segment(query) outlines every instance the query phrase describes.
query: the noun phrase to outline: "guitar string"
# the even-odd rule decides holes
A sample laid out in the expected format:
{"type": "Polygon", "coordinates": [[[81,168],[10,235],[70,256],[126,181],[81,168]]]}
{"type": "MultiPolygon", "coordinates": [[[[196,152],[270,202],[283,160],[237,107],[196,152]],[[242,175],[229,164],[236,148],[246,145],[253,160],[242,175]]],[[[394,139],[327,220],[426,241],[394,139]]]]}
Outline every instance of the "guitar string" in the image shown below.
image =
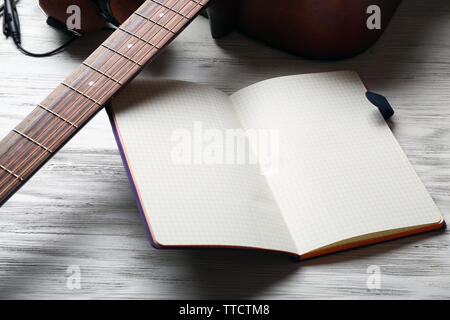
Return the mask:
{"type": "MultiPolygon", "coordinates": [[[[74,96],[75,98],[69,105],[56,112],[62,113],[71,109],[82,97],[82,95],[78,94],[74,90],[70,90],[70,94],[69,94],[58,104],[63,104],[66,100],[74,96]]],[[[152,0],[153,3],[158,5],[163,8],[162,13],[163,11],[165,16],[168,13],[179,3],[176,2],[170,7],[167,6],[170,0],[162,4],[152,0]],[[168,10],[164,12],[163,10],[168,10]]],[[[48,123],[48,127],[50,127],[55,123],[57,119],[48,115],[44,117],[48,123]]],[[[85,106],[88,101],[86,101],[77,109],[69,115],[64,117],[70,118],[85,106]]],[[[115,66],[116,63],[121,59],[120,55],[110,66],[105,72],[105,73],[115,66]]],[[[5,163],[6,166],[10,166],[10,161],[14,161],[16,159],[12,157],[6,157],[7,163],[5,163]]],[[[38,140],[43,134],[47,133],[48,130],[43,130],[38,136],[33,139],[38,140]]],[[[122,70],[124,66],[129,62],[127,61],[124,65],[119,68],[113,76],[113,77],[122,70]]],[[[145,24],[141,24],[133,33],[138,33],[145,24]]],[[[37,132],[35,131],[40,129],[37,127],[32,129],[27,133],[31,134],[37,132]]],[[[22,139],[21,142],[17,147],[19,148],[23,146],[27,141],[22,139]]],[[[29,150],[25,149],[18,155],[14,155],[14,157],[19,157],[29,150]]],[[[107,59],[104,65],[110,61],[112,57],[116,56],[112,51],[111,57],[107,59]]],[[[18,170],[23,163],[22,161],[16,168],[12,169],[14,171],[18,170]]],[[[140,52],[145,45],[146,45],[145,40],[141,40],[144,41],[144,45],[136,51],[140,52]]],[[[175,13],[172,18],[167,21],[167,23],[171,23],[171,22],[176,15],[175,13]]],[[[150,19],[154,20],[158,10],[154,15],[149,17],[150,19]]],[[[62,127],[62,123],[55,131],[55,134],[62,127]]],[[[118,49],[119,51],[128,41],[121,45],[118,49]]],[[[101,74],[98,79],[94,80],[97,82],[102,79],[101,74]]],[[[145,32],[143,36],[145,36],[151,29],[151,28],[145,32]]],[[[95,94],[99,91],[102,86],[100,86],[98,90],[92,94],[96,95],[95,94]]],[[[44,140],[43,143],[47,142],[50,138],[44,140]]],[[[30,149],[33,149],[34,145],[32,143],[30,149]]],[[[161,29],[153,35],[156,36],[161,29]]],[[[160,22],[157,18],[155,22],[160,22]]],[[[153,37],[148,41],[150,42],[154,37],[153,37]]],[[[130,50],[128,50],[124,53],[126,53],[130,50]]],[[[3,183],[3,179],[0,183],[3,183]]],[[[162,19],[161,15],[159,18],[162,19]]]]}
{"type": "MultiPolygon", "coordinates": [[[[167,6],[168,3],[163,3],[163,4],[153,1],[155,3],[164,8],[168,8],[170,10],[165,12],[165,14],[170,11],[172,11],[176,13],[168,20],[166,24],[155,33],[152,36],[148,42],[144,41],[144,43],[139,49],[132,57],[139,53],[142,49],[158,35],[160,31],[173,21],[181,11],[185,8],[187,4],[192,2],[196,5],[187,13],[188,15],[200,5],[201,6],[201,2],[191,1],[185,2],[183,6],[177,11],[173,9],[180,2],[176,2],[170,7],[167,6]]],[[[28,169],[41,159],[44,154],[42,154],[29,165],[24,169],[21,175],[24,175],[28,169]]],[[[34,151],[15,168],[12,170],[17,171],[20,167],[24,163],[39,150],[35,149],[34,151]]],[[[59,140],[65,136],[72,128],[68,128],[51,146],[52,146],[59,142],[59,140]]],[[[85,114],[89,112],[95,104],[93,104],[74,122],[77,122],[85,116],[85,114]]],[[[139,62],[146,58],[149,53],[155,49],[155,47],[153,47],[145,53],[139,61],[139,62]]],[[[113,85],[100,99],[100,100],[111,91],[114,87],[113,85]]],[[[174,28],[176,28],[184,19],[180,19],[175,25],[174,28]]],[[[113,76],[122,70],[127,63],[125,63],[113,76]]],[[[120,80],[127,76],[127,74],[132,70],[128,70],[121,78],[120,80]]],[[[6,191],[15,181],[14,179],[7,187],[6,191]]],[[[43,143],[47,142],[53,136],[49,136],[43,143]]],[[[126,39],[128,40],[118,49],[122,48],[125,43],[129,42],[130,38],[126,39]]],[[[62,123],[55,131],[56,132],[62,127],[62,123]]],[[[164,40],[165,36],[163,36],[158,43],[164,40]]],[[[78,108],[72,115],[82,109],[78,108]]],[[[145,34],[151,30],[150,28],[145,34]]],[[[85,103],[80,107],[82,107],[87,103],[85,103]]],[[[154,16],[149,17],[154,19],[154,16]]],[[[97,78],[102,80],[102,77],[97,78]]],[[[116,62],[120,60],[119,57],[116,62]]],[[[5,192],[1,192],[0,195],[4,193],[5,192]]],[[[108,59],[105,63],[109,62],[108,59]]],[[[97,90],[94,94],[99,91],[97,90]]],[[[70,108],[73,104],[68,107],[70,108]]],[[[49,130],[44,130],[45,132],[49,130]]],[[[2,184],[4,181],[2,179],[2,184]]],[[[43,134],[42,132],[40,136],[43,134]]]]}
{"type": "MultiPolygon", "coordinates": [[[[20,176],[24,175],[28,169],[40,160],[45,153],[43,153],[24,169],[20,176]]],[[[192,0],[195,4],[191,10],[186,14],[187,16],[193,11],[199,8],[199,7],[203,7],[201,0],[197,2],[192,0]]],[[[0,194],[1,197],[18,179],[13,179],[0,194]]],[[[71,128],[68,128],[59,139],[56,140],[50,147],[50,148],[60,141],[59,140],[67,134],[71,128]]],[[[152,47],[152,48],[148,50],[138,62],[140,62],[147,57],[147,55],[156,47],[152,47]]],[[[26,161],[37,151],[40,149],[35,148],[34,152],[19,164],[18,168],[26,161]]],[[[90,111],[95,104],[92,104],[90,108],[81,115],[75,122],[78,122],[86,113],[90,111]]],[[[112,90],[117,84],[115,84],[98,100],[100,100],[112,90]]],[[[131,70],[127,70],[125,74],[119,79],[119,81],[123,79],[131,70]]],[[[188,1],[178,10],[180,11],[191,1],[188,1]]],[[[174,29],[184,20],[182,19],[176,23],[174,29]]],[[[156,35],[164,28],[160,28],[155,34],[156,35]]],[[[170,23],[176,15],[167,21],[170,23]]],[[[164,38],[163,36],[156,45],[160,43],[164,38]]],[[[147,43],[145,43],[140,49],[144,48],[147,43]]],[[[154,39],[154,35],[150,40],[154,39]]],[[[160,3],[156,2],[157,4],[161,5],[160,3]]],[[[166,24],[163,26],[165,27],[168,25],[166,24]]],[[[122,66],[119,70],[120,70],[124,67],[122,66]]]]}
{"type": "MultiPolygon", "coordinates": [[[[191,3],[191,1],[183,3],[185,4],[180,8],[178,12],[172,9],[179,3],[177,2],[169,9],[177,14],[171,17],[164,26],[164,28],[178,15],[182,15],[178,13],[181,12],[188,3],[191,3]]],[[[22,175],[25,174],[28,169],[41,159],[44,154],[42,154],[23,170],[22,175]]],[[[201,6],[202,6],[202,2],[192,1],[196,5],[186,14],[188,15],[194,10],[201,6]]],[[[59,140],[65,136],[69,132],[71,128],[69,128],[50,146],[52,146],[59,142],[59,140]]],[[[85,116],[85,114],[89,112],[95,104],[93,104],[74,122],[77,122],[85,116]]],[[[35,151],[15,168],[14,171],[17,171],[23,163],[27,161],[30,157],[36,153],[37,149],[35,151]]],[[[146,58],[149,53],[155,49],[155,47],[150,48],[139,60],[139,62],[146,58]]],[[[143,44],[137,53],[133,55],[133,57],[144,48],[148,43],[144,41],[144,46],[143,44]]],[[[153,40],[158,33],[163,29],[160,29],[153,35],[149,41],[153,40]]],[[[101,99],[111,91],[115,87],[113,86],[99,99],[101,99]]],[[[121,77],[120,81],[121,80],[128,75],[131,70],[129,70],[121,77]]],[[[182,19],[175,23],[174,29],[184,20],[182,19]]],[[[164,7],[167,3],[162,4],[154,1],[157,4],[164,7]]],[[[165,37],[162,37],[157,44],[164,40],[165,37]]],[[[120,72],[125,64],[116,72],[120,72]]],[[[57,128],[56,132],[61,128],[62,124],[57,128]]],[[[51,137],[48,139],[46,139],[44,143],[48,141],[51,137]]],[[[9,188],[11,184],[6,187],[9,188]]],[[[154,19],[154,16],[150,17],[154,19]]],[[[77,111],[81,109],[80,107],[77,111]]],[[[168,8],[167,6],[164,8],[168,8]]],[[[105,61],[108,62],[109,60],[105,61]]]]}
{"type": "MultiPolygon", "coordinates": [[[[170,11],[177,13],[177,11],[173,8],[180,3],[176,1],[171,7],[168,7],[168,2],[162,4],[155,1],[152,1],[161,7],[168,9],[168,10],[163,13],[166,14],[170,11]]],[[[144,44],[137,51],[132,57],[136,55],[150,42],[156,37],[163,28],[160,28],[147,42],[143,40],[144,44]]],[[[58,112],[63,112],[68,110],[73,107],[78,100],[81,99],[82,95],[78,94],[76,99],[68,106],[63,108],[64,109],[58,112]]],[[[70,115],[65,117],[70,118],[84,107],[88,101],[86,101],[70,115]]],[[[111,65],[106,71],[107,73],[122,57],[118,57],[111,65]]],[[[165,27],[171,23],[174,18],[178,16],[175,14],[167,21],[166,25],[161,27],[165,27]]],[[[129,62],[126,62],[123,66],[119,67],[119,68],[113,75],[113,77],[123,69],[123,67],[129,62]]],[[[39,139],[42,135],[49,131],[44,129],[35,139],[39,139]]],[[[185,3],[179,10],[182,10],[188,3],[192,2],[197,4],[197,2],[192,0],[185,3]]],[[[119,50],[127,43],[129,43],[130,38],[128,38],[126,42],[121,45],[118,49],[119,50]]],[[[134,33],[138,32],[146,24],[142,24],[138,29],[134,31],[134,33]]],[[[12,171],[17,171],[23,163],[24,161],[17,166],[12,171]]],[[[153,46],[149,51],[148,50],[142,58],[143,58],[155,48],[153,46]]],[[[97,82],[103,80],[103,78],[101,75],[94,81],[97,82]]],[[[98,89],[92,94],[95,95],[104,85],[98,87],[98,89]]],[[[53,120],[49,125],[49,126],[58,119],[51,117],[49,118],[53,120]]],[[[57,129],[56,127],[55,133],[57,133],[59,129],[64,125],[62,123],[57,129]]],[[[53,137],[51,136],[45,139],[42,143],[46,143],[47,141],[53,137]]],[[[75,122],[79,121],[85,114],[81,115],[75,122]]],[[[21,154],[15,156],[22,156],[27,150],[25,149],[21,154]]],[[[72,91],[69,97],[74,95],[77,93],[72,91]]],[[[155,21],[155,15],[149,17],[155,21]]],[[[145,32],[144,37],[151,29],[151,28],[145,32]]],[[[104,64],[111,62],[109,57],[108,60],[104,64]]],[[[61,138],[65,135],[69,131],[66,131],[61,138]]],[[[162,41],[165,38],[163,37],[158,43],[162,41]]],[[[85,92],[90,94],[89,89],[85,92]]],[[[182,20],[174,26],[176,27],[182,20]]],[[[120,79],[122,79],[128,74],[126,74],[120,79]]],[[[93,108],[89,108],[87,112],[88,112],[93,108]]],[[[161,11],[157,10],[156,14],[161,11]]],[[[126,53],[130,50],[126,50],[125,53],[126,53]]],[[[156,20],[158,23],[159,21],[157,18],[156,20]]],[[[106,80],[105,84],[109,82],[106,80]]],[[[189,14],[195,7],[188,13],[189,14]]],[[[62,103],[66,100],[63,99],[62,103]]],[[[33,149],[34,145],[30,148],[33,149]]],[[[112,57],[116,55],[113,54],[112,57]]],[[[86,82],[90,81],[88,79],[86,82]]],[[[29,159],[27,158],[25,161],[29,159]]],[[[57,143],[58,141],[54,142],[57,143]]],[[[35,153],[31,154],[32,155],[35,153]]]]}

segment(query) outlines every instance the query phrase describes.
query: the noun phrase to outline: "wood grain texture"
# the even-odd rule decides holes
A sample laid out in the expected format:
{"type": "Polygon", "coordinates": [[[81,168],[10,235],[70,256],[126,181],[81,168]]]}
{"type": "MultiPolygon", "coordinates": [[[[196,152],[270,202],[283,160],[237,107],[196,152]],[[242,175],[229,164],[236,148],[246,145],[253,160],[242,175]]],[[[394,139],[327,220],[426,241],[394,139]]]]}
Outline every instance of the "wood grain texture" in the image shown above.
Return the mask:
{"type": "MultiPolygon", "coordinates": [[[[105,113],[102,111],[0,210],[0,298],[59,298],[63,299],[96,298],[284,298],[288,299],[311,298],[450,298],[450,242],[448,230],[407,238],[297,263],[282,255],[259,252],[228,250],[156,250],[151,247],[138,211],[105,113]],[[80,291],[67,289],[67,267],[80,266],[82,279],[80,291]],[[367,289],[367,269],[372,264],[381,268],[381,289],[367,289]]],[[[230,93],[258,81],[281,75],[347,69],[357,70],[369,89],[386,95],[396,109],[391,127],[419,175],[448,221],[450,217],[450,4],[447,0],[432,1],[410,0],[403,2],[385,33],[373,48],[354,58],[337,62],[312,61],[293,56],[268,47],[235,33],[219,41],[211,39],[207,20],[200,17],[143,72],[142,77],[159,77],[193,81],[209,85],[230,93]]],[[[63,54],[39,60],[20,55],[9,41],[0,40],[0,136],[4,136],[107,37],[104,33],[80,41],[63,54]]],[[[42,14],[36,6],[23,2],[18,7],[23,22],[24,46],[43,52],[63,41],[62,36],[46,27],[42,14]]]]}

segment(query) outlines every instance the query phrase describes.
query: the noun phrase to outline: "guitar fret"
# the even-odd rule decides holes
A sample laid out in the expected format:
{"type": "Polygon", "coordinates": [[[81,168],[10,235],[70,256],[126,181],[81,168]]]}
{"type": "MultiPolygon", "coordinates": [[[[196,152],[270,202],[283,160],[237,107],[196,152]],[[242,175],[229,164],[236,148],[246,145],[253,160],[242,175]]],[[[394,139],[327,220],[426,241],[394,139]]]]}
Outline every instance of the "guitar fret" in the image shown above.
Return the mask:
{"type": "Polygon", "coordinates": [[[104,72],[85,62],[82,62],[82,64],[91,69],[102,75],[111,80],[122,86],[123,84],[118,80],[108,75],[104,72]]]}
{"type": "Polygon", "coordinates": [[[38,104],[38,108],[39,107],[44,110],[52,114],[58,118],[62,120],[72,126],[77,129],[80,128],[77,125],[63,117],[57,113],[47,108],[40,104],[38,104]]]}
{"type": "Polygon", "coordinates": [[[118,62],[114,59],[115,53],[109,50],[105,50],[103,47],[99,47],[92,55],[85,60],[86,63],[111,77],[113,77],[117,80],[123,85],[127,83],[133,76],[136,73],[142,68],[132,62],[121,57],[118,59],[123,60],[118,62]],[[128,72],[129,69],[133,72],[128,72]]]}
{"type": "Polygon", "coordinates": [[[98,105],[102,107],[104,106],[101,103],[89,96],[79,90],[68,84],[64,82],[61,83],[61,84],[74,91],[88,99],[98,105]]]}
{"type": "Polygon", "coordinates": [[[103,43],[101,46],[115,53],[128,60],[141,67],[143,67],[143,65],[131,58],[125,55],[114,49],[103,43]]]}
{"type": "Polygon", "coordinates": [[[158,5],[163,7],[189,20],[190,20],[189,17],[183,14],[178,11],[177,11],[170,7],[166,6],[166,5],[159,2],[155,0],[150,0],[154,3],[158,4],[158,5]]]}
{"type": "Polygon", "coordinates": [[[46,151],[50,153],[53,153],[53,151],[37,141],[33,139],[27,135],[15,129],[13,129],[13,133],[14,132],[20,135],[30,141],[37,145],[46,151]]]}
{"type": "Polygon", "coordinates": [[[24,179],[18,175],[13,172],[2,165],[0,165],[0,169],[2,169],[9,174],[22,181],[24,181],[24,179]]]}
{"type": "Polygon", "coordinates": [[[157,49],[159,49],[161,48],[154,44],[149,41],[147,41],[143,38],[125,29],[120,26],[118,28],[119,30],[128,34],[147,44],[148,44],[153,47],[157,49]]]}
{"type": "Polygon", "coordinates": [[[137,12],[134,12],[135,15],[137,15],[142,18],[147,20],[160,27],[172,33],[172,34],[176,34],[172,29],[168,28],[165,26],[155,21],[151,18],[143,15],[137,12]]]}
{"type": "Polygon", "coordinates": [[[82,126],[98,112],[119,90],[140,73],[145,65],[196,17],[209,0],[147,0],[138,10],[136,14],[132,15],[67,78],[17,126],[1,141],[0,156],[0,191],[0,206],[26,182],[53,154],[76,134],[82,126]]]}

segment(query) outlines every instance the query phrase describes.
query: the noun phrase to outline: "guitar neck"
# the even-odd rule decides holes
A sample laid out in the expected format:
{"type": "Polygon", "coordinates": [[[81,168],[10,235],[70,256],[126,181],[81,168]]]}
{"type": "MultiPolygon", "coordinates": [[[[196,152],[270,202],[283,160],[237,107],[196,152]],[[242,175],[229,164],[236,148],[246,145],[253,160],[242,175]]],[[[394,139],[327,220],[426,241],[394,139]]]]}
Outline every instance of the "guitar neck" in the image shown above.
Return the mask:
{"type": "Polygon", "coordinates": [[[15,128],[0,143],[0,206],[12,195],[48,160],[67,142],[100,110],[105,106],[118,91],[131,81],[156,54],[167,45],[194,19],[209,0],[148,0],[118,28],[118,29],[15,128]]]}

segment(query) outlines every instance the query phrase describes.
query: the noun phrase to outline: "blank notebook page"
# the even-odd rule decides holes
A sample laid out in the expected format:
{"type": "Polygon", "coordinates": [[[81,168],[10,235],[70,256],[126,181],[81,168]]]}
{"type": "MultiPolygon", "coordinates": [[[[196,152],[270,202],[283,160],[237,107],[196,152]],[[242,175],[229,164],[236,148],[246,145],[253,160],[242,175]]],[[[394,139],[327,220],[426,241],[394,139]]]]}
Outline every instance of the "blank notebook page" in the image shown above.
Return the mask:
{"type": "Polygon", "coordinates": [[[194,123],[201,124],[203,133],[208,129],[221,130],[241,128],[228,96],[218,90],[190,83],[175,81],[136,81],[125,90],[113,103],[112,107],[116,128],[119,132],[122,146],[125,151],[147,222],[150,226],[155,241],[160,245],[168,246],[197,245],[240,246],[269,249],[296,253],[296,247],[266,180],[260,173],[258,165],[204,164],[179,164],[172,157],[179,138],[174,133],[184,131],[189,135],[194,133],[194,123]]]}
{"type": "Polygon", "coordinates": [[[266,178],[294,239],[300,254],[305,253],[347,239],[375,232],[442,222],[442,216],[422,183],[419,179],[378,110],[365,97],[366,89],[355,72],[334,72],[330,73],[282,77],[261,82],[235,93],[231,98],[241,122],[244,128],[278,128],[280,135],[280,164],[278,172],[266,178]]]}

